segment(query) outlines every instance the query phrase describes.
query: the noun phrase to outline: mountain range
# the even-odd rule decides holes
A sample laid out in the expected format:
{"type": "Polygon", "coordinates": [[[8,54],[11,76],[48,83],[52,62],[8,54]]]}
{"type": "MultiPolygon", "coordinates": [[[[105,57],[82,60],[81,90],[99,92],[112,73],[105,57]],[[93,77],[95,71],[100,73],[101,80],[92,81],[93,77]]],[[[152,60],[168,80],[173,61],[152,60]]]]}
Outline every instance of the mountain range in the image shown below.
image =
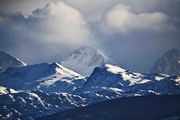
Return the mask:
{"type": "MultiPolygon", "coordinates": [[[[167,74],[163,74],[163,71],[158,73],[155,71],[148,74],[144,74],[131,71],[112,64],[107,64],[105,60],[107,58],[100,51],[90,47],[85,47],[75,50],[68,58],[61,62],[61,64],[57,63],[44,63],[32,65],[27,65],[22,62],[18,59],[14,58],[6,53],[9,58],[3,58],[1,55],[0,57],[6,61],[16,60],[10,64],[7,62],[0,73],[0,118],[5,120],[8,119],[36,119],[43,116],[59,112],[73,108],[79,107],[83,107],[87,106],[87,110],[89,105],[104,101],[110,101],[113,99],[117,99],[118,102],[122,98],[133,98],[139,96],[170,96],[175,95],[179,100],[180,88],[180,78],[176,72],[169,72],[170,68],[167,74]],[[17,66],[16,65],[18,62],[23,63],[17,66]],[[168,73],[174,73],[173,75],[168,73]]],[[[173,61],[178,57],[168,57],[168,66],[174,67],[169,63],[173,61]],[[174,60],[169,60],[171,58],[174,60]]],[[[171,51],[167,56],[170,54],[174,54],[171,56],[176,56],[180,55],[171,51]]],[[[166,58],[166,54],[161,58],[166,58]]],[[[143,99],[152,99],[146,97],[143,99]]],[[[92,119],[97,116],[93,115],[92,119]]],[[[167,101],[171,101],[168,97],[167,101]]],[[[158,62],[155,64],[158,66],[158,62]]],[[[177,68],[172,70],[178,70],[177,68]]],[[[174,111],[176,110],[172,107],[174,111]]],[[[156,98],[159,100],[160,98],[156,98]]]]}

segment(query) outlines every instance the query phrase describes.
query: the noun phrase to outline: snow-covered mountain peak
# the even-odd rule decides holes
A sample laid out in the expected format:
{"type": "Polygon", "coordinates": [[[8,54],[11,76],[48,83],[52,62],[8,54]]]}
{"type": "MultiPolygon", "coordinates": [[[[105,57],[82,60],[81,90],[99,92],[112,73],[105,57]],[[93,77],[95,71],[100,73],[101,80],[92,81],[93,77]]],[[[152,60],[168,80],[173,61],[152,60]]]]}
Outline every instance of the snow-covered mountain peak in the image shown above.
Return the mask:
{"type": "Polygon", "coordinates": [[[118,74],[126,71],[126,70],[120,67],[109,64],[105,64],[104,66],[107,70],[108,71],[115,74],[118,74]]]}
{"type": "Polygon", "coordinates": [[[180,76],[180,50],[176,48],[174,48],[168,51],[161,57],[155,62],[154,66],[151,71],[151,73],[156,73],[154,72],[161,73],[171,75],[176,75],[180,76]]]}
{"type": "Polygon", "coordinates": [[[26,63],[23,62],[17,58],[14,57],[2,51],[0,51],[0,72],[4,71],[6,69],[11,66],[14,67],[26,66],[26,63]]]}
{"type": "Polygon", "coordinates": [[[85,84],[84,89],[88,91],[95,90],[101,90],[105,88],[111,87],[112,88],[118,88],[120,89],[128,87],[126,86],[131,86],[137,84],[143,84],[147,82],[149,82],[149,80],[143,79],[143,75],[139,73],[132,72],[128,70],[126,70],[120,67],[108,64],[106,64],[102,67],[99,67],[95,68],[93,72],[89,78],[88,78],[86,83],[85,84]]]}
{"type": "Polygon", "coordinates": [[[104,54],[100,51],[94,48],[90,47],[82,47],[76,50],[65,60],[61,62],[62,65],[77,72],[78,73],[82,74],[80,75],[89,76],[91,74],[94,69],[94,68],[103,66],[105,64],[106,58],[104,54]]]}
{"type": "Polygon", "coordinates": [[[57,73],[62,75],[72,77],[72,76],[76,77],[80,79],[81,79],[85,78],[81,75],[67,68],[66,68],[63,66],[57,63],[53,63],[52,66],[54,66],[57,73]]]}

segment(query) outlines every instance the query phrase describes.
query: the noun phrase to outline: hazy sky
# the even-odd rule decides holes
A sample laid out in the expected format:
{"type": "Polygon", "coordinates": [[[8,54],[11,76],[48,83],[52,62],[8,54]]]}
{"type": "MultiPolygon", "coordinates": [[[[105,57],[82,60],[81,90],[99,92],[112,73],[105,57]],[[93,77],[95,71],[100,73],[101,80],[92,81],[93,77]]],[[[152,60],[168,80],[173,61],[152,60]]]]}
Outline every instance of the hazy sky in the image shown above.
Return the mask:
{"type": "Polygon", "coordinates": [[[21,59],[30,64],[46,62],[60,61],[70,54],[73,50],[83,46],[92,46],[95,48],[99,49],[109,58],[111,62],[130,70],[142,72],[148,72],[152,66],[155,60],[159,58],[164,52],[172,48],[180,48],[180,0],[104,0],[43,0],[0,0],[0,49],[20,58],[21,59]]]}

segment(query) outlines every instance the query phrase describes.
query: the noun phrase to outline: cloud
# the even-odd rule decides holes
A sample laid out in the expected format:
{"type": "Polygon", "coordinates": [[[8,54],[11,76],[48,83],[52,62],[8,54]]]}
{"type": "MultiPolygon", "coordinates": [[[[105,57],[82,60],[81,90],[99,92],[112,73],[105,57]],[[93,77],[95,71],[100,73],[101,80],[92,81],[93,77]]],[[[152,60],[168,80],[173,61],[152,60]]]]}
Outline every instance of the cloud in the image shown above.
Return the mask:
{"type": "Polygon", "coordinates": [[[31,17],[39,20],[36,24],[38,27],[38,31],[40,31],[41,35],[44,35],[47,42],[55,42],[64,44],[68,44],[75,45],[80,44],[83,42],[84,42],[90,38],[90,32],[87,24],[80,12],[74,8],[73,8],[70,6],[69,6],[63,2],[60,1],[58,2],[49,3],[45,8],[38,10],[34,11],[32,16],[31,17]]]}
{"type": "Polygon", "coordinates": [[[180,48],[179,31],[169,30],[173,25],[180,29],[179,18],[179,0],[152,0],[148,1],[140,0],[99,0],[95,1],[89,0],[35,0],[28,1],[16,0],[7,0],[5,1],[0,1],[0,10],[4,10],[4,8],[9,8],[3,12],[0,11],[0,50],[6,51],[28,63],[50,62],[59,61],[64,58],[74,50],[79,47],[88,45],[101,50],[110,58],[112,59],[115,64],[134,71],[147,72],[150,68],[154,61],[166,51],[174,47],[180,48]]]}
{"type": "Polygon", "coordinates": [[[24,15],[28,15],[27,16],[32,14],[32,10],[33,11],[38,8],[42,8],[49,2],[54,0],[31,0],[26,1],[22,0],[1,0],[0,3],[0,10],[7,10],[13,12],[20,12],[24,15]]]}
{"type": "Polygon", "coordinates": [[[131,11],[130,7],[125,5],[119,4],[118,4],[107,12],[104,19],[105,19],[104,24],[106,27],[112,31],[120,33],[127,33],[136,30],[162,30],[166,29],[166,30],[172,27],[172,26],[169,25],[168,22],[170,18],[165,14],[160,12],[146,13],[140,13],[138,14],[131,11]]]}
{"type": "Polygon", "coordinates": [[[4,48],[2,45],[7,44],[5,45],[12,44],[13,46],[7,50],[14,53],[13,48],[17,52],[26,57],[26,59],[34,59],[35,62],[38,58],[40,61],[44,61],[48,59],[52,59],[49,57],[57,57],[61,58],[69,51],[71,51],[76,48],[80,46],[85,45],[90,42],[92,36],[90,31],[88,25],[84,19],[83,15],[76,9],[72,7],[61,1],[56,2],[52,2],[46,5],[44,8],[35,10],[30,16],[25,17],[19,13],[1,13],[0,22],[1,41],[1,49],[4,48]],[[29,58],[26,54],[30,54],[29,58]],[[46,58],[42,57],[43,56],[46,56],[46,58]],[[34,53],[32,54],[32,50],[34,53]],[[41,54],[42,56],[38,56],[41,54]]]}

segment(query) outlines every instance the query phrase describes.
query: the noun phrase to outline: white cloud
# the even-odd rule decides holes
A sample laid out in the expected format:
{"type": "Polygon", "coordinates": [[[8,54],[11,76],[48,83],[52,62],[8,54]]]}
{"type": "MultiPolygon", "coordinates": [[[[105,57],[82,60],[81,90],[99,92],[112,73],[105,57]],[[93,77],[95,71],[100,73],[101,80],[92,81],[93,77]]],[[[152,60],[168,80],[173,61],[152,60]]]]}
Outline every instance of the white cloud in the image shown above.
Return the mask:
{"type": "Polygon", "coordinates": [[[16,13],[9,14],[3,13],[4,15],[0,17],[0,23],[4,22],[4,24],[6,24],[12,28],[7,31],[11,31],[13,29],[20,28],[21,26],[21,30],[15,32],[19,33],[24,32],[23,36],[31,37],[32,41],[39,41],[55,44],[53,43],[70,46],[73,45],[78,45],[83,44],[90,40],[92,36],[87,23],[86,22],[83,15],[76,9],[68,5],[62,1],[55,1],[57,2],[52,2],[47,4],[44,8],[40,8],[34,11],[33,11],[32,15],[27,16],[25,17],[20,14],[16,14],[16,13]]]}
{"type": "Polygon", "coordinates": [[[30,15],[32,11],[38,8],[43,8],[47,3],[55,1],[64,1],[70,5],[80,10],[81,12],[86,13],[96,12],[103,9],[104,10],[112,6],[113,5],[120,3],[131,6],[131,8],[139,10],[143,10],[152,9],[153,6],[159,6],[159,4],[168,4],[168,6],[170,2],[179,1],[177,0],[156,0],[135,0],[97,0],[92,2],[92,0],[23,0],[1,0],[0,3],[0,10],[8,8],[10,11],[16,12],[20,12],[24,14],[25,15],[30,15]]]}
{"type": "Polygon", "coordinates": [[[91,46],[100,48],[109,56],[121,66],[122,64],[129,69],[139,70],[143,71],[150,65],[153,60],[157,59],[164,51],[173,47],[179,47],[179,31],[162,31],[164,29],[169,29],[170,25],[168,24],[174,24],[178,29],[179,25],[179,20],[175,24],[174,18],[180,19],[179,18],[178,10],[179,8],[178,4],[179,0],[148,0],[98,0],[94,1],[90,0],[33,0],[29,1],[15,0],[7,0],[3,1],[0,1],[0,10],[9,9],[11,13],[6,13],[0,12],[0,49],[7,51],[29,63],[48,62],[60,61],[73,51],[74,49],[87,44],[91,46]],[[105,33],[98,29],[100,24],[103,30],[109,30],[105,33]],[[24,18],[20,13],[16,14],[13,12],[19,12],[29,17],[24,18]],[[48,2],[51,2],[50,5],[45,6],[48,2]],[[31,11],[37,9],[35,12],[31,13],[31,11]],[[143,65],[142,60],[146,61],[143,65]],[[126,35],[120,33],[122,33],[129,33],[126,35]],[[111,35],[107,34],[109,33],[114,33],[111,35]],[[162,30],[159,32],[156,30],[162,30]]]}
{"type": "Polygon", "coordinates": [[[134,30],[141,30],[145,29],[150,30],[159,30],[168,29],[170,26],[168,24],[169,17],[167,15],[160,12],[148,13],[141,13],[139,14],[132,12],[129,6],[121,5],[123,4],[119,4],[109,10],[105,16],[105,26],[112,31],[122,33],[127,33],[134,30]]]}
{"type": "Polygon", "coordinates": [[[157,5],[157,3],[167,2],[170,0],[163,1],[165,0],[147,0],[149,1],[141,0],[97,0],[92,2],[92,0],[63,0],[72,6],[76,7],[77,8],[83,12],[83,13],[88,14],[88,13],[90,14],[99,13],[97,12],[102,11],[104,12],[111,7],[118,4],[119,3],[126,5],[129,5],[131,8],[136,9],[139,11],[142,11],[150,9],[150,7],[157,5]]]}
{"type": "Polygon", "coordinates": [[[76,9],[72,7],[61,1],[52,2],[47,5],[43,8],[38,9],[32,13],[32,15],[25,17],[19,14],[13,14],[9,15],[5,13],[1,14],[0,21],[0,31],[3,35],[1,38],[1,46],[8,43],[14,46],[10,48],[12,52],[17,52],[25,57],[23,58],[33,61],[39,60],[40,61],[51,60],[51,58],[55,58],[58,60],[65,56],[71,51],[81,46],[85,45],[90,44],[92,36],[90,31],[88,25],[84,19],[84,16],[76,9]]]}
{"type": "Polygon", "coordinates": [[[0,10],[7,10],[11,12],[21,12],[22,14],[27,16],[32,14],[32,11],[38,8],[42,8],[49,2],[54,0],[7,0],[3,1],[1,0],[0,3],[0,10]]]}
{"type": "Polygon", "coordinates": [[[92,2],[92,0],[63,0],[72,6],[76,7],[77,8],[83,12],[83,13],[88,14],[89,12],[89,14],[93,12],[96,12],[100,10],[100,11],[105,8],[107,8],[107,7],[112,5],[112,4],[116,3],[117,0],[97,0],[92,2]]]}
{"type": "Polygon", "coordinates": [[[40,21],[35,24],[38,26],[38,34],[43,35],[45,40],[48,42],[54,42],[64,44],[68,44],[75,45],[80,44],[87,41],[90,37],[91,35],[87,24],[80,12],[74,8],[73,8],[70,6],[69,6],[63,2],[60,1],[58,2],[49,3],[45,8],[38,10],[36,10],[32,16],[34,18],[39,20],[40,21]]]}

